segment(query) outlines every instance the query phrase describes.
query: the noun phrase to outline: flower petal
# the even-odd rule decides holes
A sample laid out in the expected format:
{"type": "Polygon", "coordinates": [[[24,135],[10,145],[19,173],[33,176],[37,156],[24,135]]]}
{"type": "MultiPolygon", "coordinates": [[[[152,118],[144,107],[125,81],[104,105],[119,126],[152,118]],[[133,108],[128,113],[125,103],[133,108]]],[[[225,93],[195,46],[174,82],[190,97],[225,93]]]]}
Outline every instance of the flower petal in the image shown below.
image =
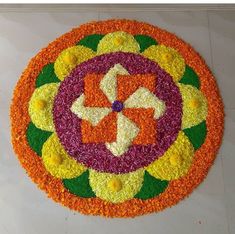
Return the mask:
{"type": "Polygon", "coordinates": [[[193,146],[189,140],[183,132],[180,132],[176,140],[164,154],[164,155],[157,159],[146,168],[147,171],[153,176],[162,180],[172,180],[177,179],[181,177],[187,173],[191,165],[194,153],[194,149],[193,146]]]}
{"type": "Polygon", "coordinates": [[[129,97],[124,103],[125,108],[153,108],[154,110],[154,118],[156,119],[160,118],[163,114],[166,108],[164,102],[159,99],[152,93],[147,89],[142,87],[141,87],[130,96],[129,97]]]}
{"type": "Polygon", "coordinates": [[[135,137],[138,135],[139,129],[135,123],[130,120],[121,113],[118,113],[117,126],[117,138],[116,142],[110,143],[106,143],[106,147],[116,156],[120,156],[128,150],[128,148],[131,144],[135,137]]]}
{"type": "Polygon", "coordinates": [[[101,173],[94,170],[90,170],[89,180],[93,191],[95,192],[96,196],[107,201],[114,203],[118,203],[123,202],[132,198],[136,195],[141,188],[143,181],[144,173],[144,169],[140,169],[130,173],[124,174],[117,174],[101,173]]]}
{"type": "Polygon", "coordinates": [[[58,138],[56,134],[54,132],[48,139],[44,144],[42,150],[42,159],[45,167],[48,172],[52,175],[58,178],[63,178],[68,179],[76,177],[83,173],[86,169],[83,165],[80,164],[74,159],[69,156],[60,143],[58,138]]]}
{"type": "Polygon", "coordinates": [[[138,126],[139,130],[138,134],[132,142],[132,144],[137,145],[141,145],[156,144],[157,142],[157,122],[154,118],[154,109],[152,108],[127,108],[122,111],[123,116],[124,115],[130,120],[138,126]]]}
{"type": "Polygon", "coordinates": [[[85,107],[84,105],[85,97],[83,93],[79,98],[78,97],[72,105],[71,110],[74,114],[75,114],[80,118],[88,121],[94,126],[96,126],[105,116],[109,114],[112,110],[111,108],[90,107],[85,107]]]}
{"type": "Polygon", "coordinates": [[[117,113],[115,112],[111,112],[100,121],[96,126],[92,126],[89,121],[83,120],[82,119],[81,126],[82,142],[85,143],[97,143],[114,142],[116,141],[117,129],[117,113]]]}
{"type": "Polygon", "coordinates": [[[154,74],[135,74],[131,75],[118,75],[117,78],[117,100],[124,102],[127,98],[135,92],[138,88],[143,87],[147,89],[151,92],[155,92],[154,91],[156,88],[156,75],[154,74]]]}
{"type": "Polygon", "coordinates": [[[174,49],[170,47],[166,47],[165,45],[153,45],[146,49],[142,54],[146,57],[156,62],[157,63],[172,76],[175,81],[176,81],[180,80],[184,73],[185,69],[185,63],[183,57],[174,49]]]}
{"type": "Polygon", "coordinates": [[[79,64],[89,59],[93,58],[96,54],[93,50],[90,49],[79,45],[77,46],[70,47],[62,51],[56,60],[54,64],[55,73],[60,80],[64,80],[64,79],[72,70],[75,67],[79,64]]]}
{"type": "Polygon", "coordinates": [[[104,76],[103,74],[89,73],[84,77],[84,91],[85,99],[84,106],[91,107],[111,107],[111,104],[106,96],[100,88],[100,83],[104,76]]]}
{"type": "Polygon", "coordinates": [[[128,33],[121,31],[116,31],[118,32],[114,32],[106,34],[100,41],[97,48],[97,53],[100,54],[108,53],[113,52],[119,51],[128,52],[138,53],[140,49],[140,47],[138,43],[132,35],[128,33]]]}
{"type": "Polygon", "coordinates": [[[201,91],[190,85],[178,84],[182,96],[183,102],[183,108],[182,125],[182,129],[189,128],[193,126],[197,125],[206,119],[207,113],[207,103],[206,99],[202,93],[201,91]]]}
{"type": "Polygon", "coordinates": [[[117,86],[117,81],[116,76],[120,74],[121,75],[127,75],[129,74],[127,70],[120,64],[115,64],[105,75],[101,81],[100,84],[100,88],[107,97],[108,99],[111,103],[115,101],[117,98],[117,90],[116,92],[117,86]]]}
{"type": "Polygon", "coordinates": [[[57,92],[59,85],[58,83],[53,83],[49,84],[46,84],[36,89],[35,90],[29,102],[29,109],[28,109],[31,120],[35,125],[37,128],[48,131],[54,131],[54,127],[52,111],[54,100],[54,98],[57,93],[57,92]]]}

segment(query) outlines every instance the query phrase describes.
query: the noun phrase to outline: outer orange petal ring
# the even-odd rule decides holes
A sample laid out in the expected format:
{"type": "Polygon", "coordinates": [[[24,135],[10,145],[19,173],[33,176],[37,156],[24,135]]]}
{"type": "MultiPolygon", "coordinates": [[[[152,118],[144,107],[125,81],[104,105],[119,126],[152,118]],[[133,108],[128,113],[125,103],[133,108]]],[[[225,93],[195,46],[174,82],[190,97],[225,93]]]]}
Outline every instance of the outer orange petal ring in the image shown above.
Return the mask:
{"type": "Polygon", "coordinates": [[[130,20],[109,20],[84,24],[63,35],[51,43],[33,58],[19,80],[15,89],[10,112],[11,120],[11,125],[12,143],[15,151],[21,163],[33,181],[37,184],[39,188],[46,191],[48,196],[67,207],[85,214],[100,215],[108,217],[132,217],[148,213],[160,211],[167,207],[173,206],[192,192],[203,180],[206,176],[209,169],[213,163],[222,140],[224,124],[224,119],[223,104],[214,78],[204,61],[196,51],[188,44],[169,32],[148,24],[130,20]],[[40,158],[31,150],[26,139],[26,129],[30,119],[28,113],[28,103],[35,88],[35,80],[43,67],[47,64],[54,61],[61,51],[70,46],[74,45],[85,36],[91,34],[106,34],[114,31],[125,31],[133,35],[140,34],[148,35],[155,39],[160,43],[175,48],[184,58],[187,64],[193,68],[199,76],[201,84],[201,90],[207,98],[208,104],[208,115],[206,120],[208,132],[204,144],[196,151],[193,163],[187,175],[177,180],[170,182],[168,188],[158,197],[146,200],[132,199],[120,204],[110,204],[98,198],[83,199],[71,194],[64,189],[61,180],[52,177],[45,169],[40,158]]]}

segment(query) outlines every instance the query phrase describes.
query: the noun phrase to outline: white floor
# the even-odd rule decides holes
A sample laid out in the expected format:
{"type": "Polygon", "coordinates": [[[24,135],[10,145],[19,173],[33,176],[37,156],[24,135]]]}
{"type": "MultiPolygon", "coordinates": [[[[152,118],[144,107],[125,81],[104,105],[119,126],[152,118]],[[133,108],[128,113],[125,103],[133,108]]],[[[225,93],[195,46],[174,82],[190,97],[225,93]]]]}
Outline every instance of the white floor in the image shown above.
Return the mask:
{"type": "Polygon", "coordinates": [[[117,234],[121,233],[136,234],[200,234],[235,234],[235,228],[235,89],[235,9],[227,11],[221,10],[212,11],[203,9],[199,10],[193,8],[187,10],[181,9],[166,9],[162,10],[157,8],[141,9],[124,8],[118,11],[108,6],[105,11],[88,9],[83,11],[79,10],[63,10],[45,13],[42,9],[35,12],[17,9],[13,10],[0,9],[0,108],[1,112],[0,119],[1,138],[0,145],[0,234],[91,234],[117,234]],[[72,212],[48,199],[28,178],[15,157],[10,142],[9,115],[9,107],[13,90],[18,78],[32,56],[58,36],[87,21],[109,18],[129,18],[152,23],[175,33],[191,44],[204,58],[216,77],[225,105],[226,119],[224,141],[214,165],[210,171],[207,178],[193,193],[190,197],[179,204],[158,214],[153,214],[132,219],[106,219],[98,217],[89,217],[72,212]]]}

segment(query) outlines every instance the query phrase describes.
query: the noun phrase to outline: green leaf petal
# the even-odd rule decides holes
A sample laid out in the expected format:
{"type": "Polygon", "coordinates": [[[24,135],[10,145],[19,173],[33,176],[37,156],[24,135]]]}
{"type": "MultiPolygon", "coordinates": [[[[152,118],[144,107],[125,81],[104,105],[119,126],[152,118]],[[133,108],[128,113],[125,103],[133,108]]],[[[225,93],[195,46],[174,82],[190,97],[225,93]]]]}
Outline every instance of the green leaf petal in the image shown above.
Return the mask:
{"type": "Polygon", "coordinates": [[[88,170],[86,171],[78,177],[71,179],[63,179],[63,183],[66,189],[67,188],[69,191],[69,192],[78,196],[86,198],[93,197],[95,197],[95,193],[92,190],[89,183],[89,172],[88,170]]]}
{"type": "Polygon", "coordinates": [[[187,129],[184,129],[183,131],[189,139],[193,145],[193,146],[195,149],[196,150],[201,147],[201,146],[204,142],[207,134],[206,121],[203,121],[203,122],[197,125],[187,129]]]}
{"type": "Polygon", "coordinates": [[[31,122],[30,122],[27,129],[26,134],[27,140],[29,144],[29,145],[33,150],[34,151],[39,155],[37,156],[41,156],[41,151],[44,143],[49,137],[52,133],[53,132],[46,131],[39,129],[31,122]]]}
{"type": "Polygon", "coordinates": [[[183,76],[179,82],[185,84],[191,85],[197,88],[198,90],[200,87],[200,81],[197,74],[195,72],[192,68],[187,65],[186,66],[185,71],[183,76]]]}
{"type": "Polygon", "coordinates": [[[41,71],[36,80],[36,86],[37,88],[45,84],[50,83],[57,83],[61,81],[57,78],[57,77],[54,72],[54,63],[51,63],[43,67],[42,71],[41,71]]]}
{"type": "Polygon", "coordinates": [[[105,35],[97,34],[91,34],[93,35],[89,35],[81,39],[77,44],[77,45],[81,45],[89,48],[93,50],[93,51],[97,51],[97,46],[99,42],[104,36],[105,35]]]}
{"type": "Polygon", "coordinates": [[[143,35],[135,35],[134,37],[137,42],[139,43],[140,47],[140,52],[142,52],[146,49],[152,45],[156,45],[158,44],[156,40],[149,36],[143,35]]]}
{"type": "Polygon", "coordinates": [[[155,197],[156,196],[163,192],[167,187],[169,182],[167,181],[158,179],[152,176],[146,171],[145,172],[144,177],[144,181],[140,191],[135,195],[135,198],[143,199],[143,200],[155,197]]]}

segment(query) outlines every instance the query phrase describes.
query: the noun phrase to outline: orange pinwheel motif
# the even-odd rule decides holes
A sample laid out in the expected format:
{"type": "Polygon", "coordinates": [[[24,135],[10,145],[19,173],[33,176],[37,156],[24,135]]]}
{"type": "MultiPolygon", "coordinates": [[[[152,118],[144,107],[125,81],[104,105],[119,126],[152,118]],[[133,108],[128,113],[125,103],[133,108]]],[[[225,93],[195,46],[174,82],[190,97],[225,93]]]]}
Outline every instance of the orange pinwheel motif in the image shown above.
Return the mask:
{"type": "Polygon", "coordinates": [[[163,114],[165,104],[154,95],[154,91],[156,86],[156,75],[150,74],[140,74],[130,75],[125,68],[118,64],[109,70],[107,74],[87,74],[84,80],[84,92],[73,104],[71,109],[78,117],[82,119],[81,130],[83,143],[106,143],[106,147],[116,156],[119,156],[126,152],[131,144],[152,144],[156,143],[157,137],[157,119],[163,114]]]}

